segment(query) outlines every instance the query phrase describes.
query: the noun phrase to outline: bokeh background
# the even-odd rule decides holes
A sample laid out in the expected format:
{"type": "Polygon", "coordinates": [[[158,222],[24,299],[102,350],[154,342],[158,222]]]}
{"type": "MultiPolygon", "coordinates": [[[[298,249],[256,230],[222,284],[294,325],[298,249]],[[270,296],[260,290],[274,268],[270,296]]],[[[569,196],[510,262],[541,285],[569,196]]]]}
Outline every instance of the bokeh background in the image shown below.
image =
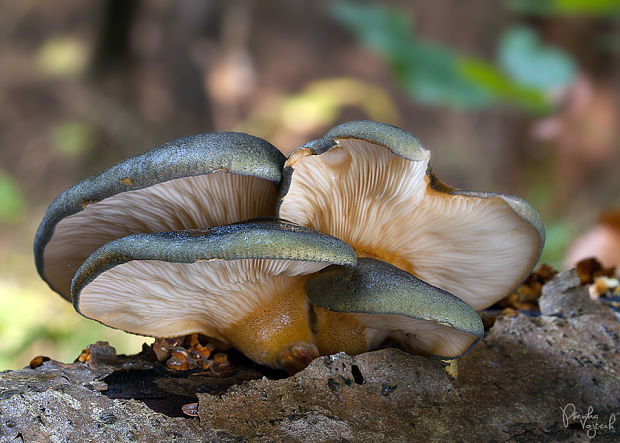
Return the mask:
{"type": "MultiPolygon", "coordinates": [[[[32,260],[32,239],[46,207],[57,194],[78,181],[125,158],[174,138],[202,132],[236,129],[265,138],[287,153],[297,146],[319,136],[338,122],[356,119],[374,119],[398,125],[416,134],[431,151],[433,168],[444,181],[456,187],[516,194],[526,199],[543,215],[549,237],[541,260],[562,269],[571,263],[565,256],[579,236],[601,223],[620,231],[620,153],[620,1],[614,0],[410,0],[373,2],[290,0],[56,0],[52,2],[1,0],[0,25],[0,369],[24,367],[36,353],[71,362],[88,343],[107,339],[121,352],[135,352],[145,340],[85,320],[38,278],[32,260]]],[[[598,241],[613,261],[613,237],[598,241]]]]}

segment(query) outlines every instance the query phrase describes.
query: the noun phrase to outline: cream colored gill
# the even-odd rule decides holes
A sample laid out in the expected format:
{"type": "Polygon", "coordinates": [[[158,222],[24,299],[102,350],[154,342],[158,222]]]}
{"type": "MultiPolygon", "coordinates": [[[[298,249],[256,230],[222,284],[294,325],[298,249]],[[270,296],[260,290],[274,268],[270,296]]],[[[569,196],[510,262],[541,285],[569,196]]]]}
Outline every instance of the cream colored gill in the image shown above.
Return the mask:
{"type": "Polygon", "coordinates": [[[224,171],[217,171],[210,174],[176,179],[139,190],[123,192],[87,206],[84,210],[63,219],[56,225],[54,235],[44,250],[45,276],[55,289],[69,297],[72,276],[88,256],[102,245],[114,239],[135,233],[160,232],[218,226],[237,222],[251,218],[273,215],[276,197],[276,189],[272,182],[260,178],[230,174],[224,171]]]}
{"type": "MultiPolygon", "coordinates": [[[[395,155],[386,147],[358,139],[337,139],[337,145],[321,155],[308,155],[302,158],[291,158],[294,169],[289,189],[280,207],[280,217],[333,235],[352,245],[358,254],[378,257],[374,253],[378,245],[384,245],[387,250],[400,242],[400,232],[403,227],[396,224],[410,217],[411,207],[419,202],[424,196],[424,179],[430,153],[426,151],[426,160],[414,162],[395,155]]],[[[297,155],[304,156],[303,150],[297,155]]]]}
{"type": "Polygon", "coordinates": [[[433,355],[448,358],[461,356],[478,338],[476,335],[457,330],[448,325],[441,324],[431,320],[416,319],[394,314],[352,314],[356,319],[366,327],[366,336],[369,349],[376,348],[388,337],[400,342],[408,351],[428,355],[433,355]]]}
{"type": "Polygon", "coordinates": [[[260,312],[266,305],[277,305],[277,301],[286,299],[290,291],[294,291],[306,274],[316,272],[330,264],[289,260],[247,259],[230,261],[216,259],[192,263],[172,263],[152,260],[127,262],[104,272],[80,291],[78,309],[84,315],[109,326],[138,334],[159,337],[173,337],[198,332],[227,341],[222,332],[254,313],[260,312]]]}
{"type": "Polygon", "coordinates": [[[379,258],[413,274],[425,281],[454,294],[478,310],[490,305],[504,296],[524,278],[532,265],[538,250],[538,236],[534,228],[519,216],[499,197],[478,197],[446,194],[432,190],[426,173],[429,156],[428,150],[425,161],[414,162],[399,157],[383,146],[355,139],[338,140],[338,145],[321,155],[313,155],[307,150],[300,150],[291,163],[294,168],[289,189],[280,207],[280,217],[336,236],[350,244],[359,256],[379,258]]]}
{"type": "Polygon", "coordinates": [[[430,284],[441,288],[461,298],[476,310],[485,308],[502,298],[525,278],[535,259],[539,245],[539,238],[534,228],[514,212],[501,197],[484,198],[442,194],[428,189],[428,196],[423,204],[417,205],[413,210],[409,221],[403,220],[408,229],[403,231],[402,242],[390,251],[399,257],[405,257],[409,266],[405,269],[430,284]]]}

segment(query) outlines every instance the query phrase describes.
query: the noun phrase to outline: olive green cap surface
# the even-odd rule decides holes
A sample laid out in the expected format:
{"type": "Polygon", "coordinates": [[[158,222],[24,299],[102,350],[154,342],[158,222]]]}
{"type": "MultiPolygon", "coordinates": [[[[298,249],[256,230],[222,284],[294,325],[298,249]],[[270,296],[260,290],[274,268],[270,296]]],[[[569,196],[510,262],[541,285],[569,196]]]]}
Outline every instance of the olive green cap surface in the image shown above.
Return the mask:
{"type": "MultiPolygon", "coordinates": [[[[309,149],[312,154],[319,155],[336,146],[336,139],[359,139],[374,143],[385,147],[398,156],[414,161],[420,161],[425,159],[425,150],[419,140],[412,134],[400,128],[385,123],[373,121],[353,121],[343,123],[332,128],[322,137],[298,148],[289,155],[290,159],[298,150],[309,149]]],[[[285,163],[282,173],[282,179],[277,206],[278,212],[291,184],[294,168],[285,163]]]]}
{"type": "Polygon", "coordinates": [[[456,329],[482,338],[484,331],[480,317],[470,306],[455,296],[439,288],[435,287],[388,263],[373,258],[359,258],[356,266],[330,266],[309,277],[306,284],[307,295],[312,304],[335,312],[371,314],[393,314],[423,320],[430,320],[450,326],[456,329]]]}
{"type": "Polygon", "coordinates": [[[74,306],[78,307],[80,291],[100,274],[118,265],[135,260],[155,260],[174,263],[193,263],[198,261],[214,259],[232,260],[247,259],[267,259],[321,262],[336,264],[355,264],[357,259],[354,251],[349,245],[334,237],[294,224],[277,220],[258,220],[245,223],[240,223],[207,229],[158,233],[135,234],[109,242],[93,253],[82,265],[74,277],[72,284],[72,294],[74,306]]]}
{"type": "Polygon", "coordinates": [[[384,123],[372,121],[351,121],[336,126],[328,131],[325,136],[302,147],[308,147],[315,154],[320,154],[325,152],[333,147],[338,139],[359,139],[387,147],[395,154],[413,161],[425,160],[425,150],[419,140],[412,134],[400,128],[384,123]]]}
{"type": "Polygon", "coordinates": [[[208,174],[221,169],[233,174],[252,176],[271,181],[277,188],[281,178],[281,171],[285,158],[279,150],[265,140],[243,133],[223,132],[197,135],[174,140],[117,164],[98,174],[90,177],[61,193],[49,206],[37,231],[34,243],[35,264],[40,275],[47,281],[44,271],[44,249],[53,236],[56,225],[64,218],[82,211],[86,204],[97,202],[120,193],[142,189],[161,183],[180,178],[208,174]]]}

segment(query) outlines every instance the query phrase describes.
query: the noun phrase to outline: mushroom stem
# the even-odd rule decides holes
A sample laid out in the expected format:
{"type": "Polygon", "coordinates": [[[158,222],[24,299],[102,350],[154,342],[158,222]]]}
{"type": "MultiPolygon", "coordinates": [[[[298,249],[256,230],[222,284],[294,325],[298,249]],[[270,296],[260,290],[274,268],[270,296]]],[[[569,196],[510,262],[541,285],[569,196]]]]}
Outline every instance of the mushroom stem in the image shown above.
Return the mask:
{"type": "Polygon", "coordinates": [[[271,299],[269,303],[243,317],[240,321],[234,323],[222,332],[229,342],[251,359],[261,364],[294,372],[304,368],[311,360],[319,355],[314,340],[309,321],[309,306],[305,294],[305,276],[296,277],[296,282],[290,286],[285,296],[271,299]]]}
{"type": "Polygon", "coordinates": [[[366,327],[356,320],[353,314],[336,312],[332,311],[316,306],[313,307],[316,318],[317,331],[316,334],[316,340],[317,346],[321,355],[330,355],[340,352],[344,352],[350,355],[356,355],[367,351],[368,347],[366,336],[366,327]]]}

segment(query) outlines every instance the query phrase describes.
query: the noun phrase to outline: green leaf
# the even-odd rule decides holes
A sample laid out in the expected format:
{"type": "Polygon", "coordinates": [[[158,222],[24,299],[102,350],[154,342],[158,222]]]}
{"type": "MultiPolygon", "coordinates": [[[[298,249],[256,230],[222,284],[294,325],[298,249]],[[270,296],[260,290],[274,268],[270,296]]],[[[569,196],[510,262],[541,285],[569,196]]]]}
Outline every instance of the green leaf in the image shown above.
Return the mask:
{"type": "Polygon", "coordinates": [[[572,59],[561,50],[541,44],[536,34],[530,29],[523,27],[516,27],[508,30],[501,38],[499,52],[499,61],[503,70],[518,84],[544,90],[555,90],[565,87],[573,81],[576,74],[576,68],[572,59]]]}
{"type": "MultiPolygon", "coordinates": [[[[545,90],[538,84],[530,84],[516,81],[494,65],[481,59],[464,56],[441,46],[421,40],[415,36],[410,18],[404,11],[379,5],[348,2],[335,2],[330,9],[335,18],[353,32],[360,42],[384,56],[395,78],[403,89],[415,100],[424,104],[448,106],[459,109],[466,109],[487,107],[499,101],[504,101],[531,111],[538,112],[551,109],[545,90]]],[[[551,57],[545,51],[543,61],[547,61],[551,57]]]]}
{"type": "Polygon", "coordinates": [[[511,81],[503,72],[491,65],[472,58],[463,57],[460,61],[460,68],[462,75],[483,86],[495,96],[513,104],[534,112],[547,112],[552,109],[545,93],[542,91],[533,87],[523,86],[511,81]]]}
{"type": "Polygon", "coordinates": [[[620,13],[620,0],[507,0],[507,5],[509,9],[517,12],[541,15],[580,15],[611,16],[616,15],[620,13]]]}
{"type": "Polygon", "coordinates": [[[20,190],[19,186],[12,176],[5,172],[0,170],[0,223],[14,224],[19,222],[23,219],[25,212],[25,203],[20,190]]]}
{"type": "Polygon", "coordinates": [[[358,4],[351,2],[335,2],[330,5],[330,11],[333,17],[348,27],[362,43],[369,47],[389,56],[396,57],[402,53],[406,53],[411,40],[413,27],[410,17],[393,8],[372,4],[358,4]]]}
{"type": "Polygon", "coordinates": [[[493,94],[482,84],[462,74],[459,59],[452,53],[442,48],[426,43],[418,42],[416,46],[411,46],[409,57],[393,62],[395,75],[406,91],[420,102],[428,104],[443,104],[458,108],[477,108],[489,105],[494,99],[493,94]]]}
{"type": "Polygon", "coordinates": [[[422,103],[446,105],[462,108],[468,108],[486,106],[491,102],[493,97],[480,85],[461,75],[457,59],[451,51],[436,45],[419,40],[414,36],[411,20],[407,14],[397,9],[373,4],[361,4],[349,2],[335,2],[331,8],[332,15],[352,31],[355,36],[366,46],[379,52],[385,57],[397,81],[415,99],[422,103]]]}

